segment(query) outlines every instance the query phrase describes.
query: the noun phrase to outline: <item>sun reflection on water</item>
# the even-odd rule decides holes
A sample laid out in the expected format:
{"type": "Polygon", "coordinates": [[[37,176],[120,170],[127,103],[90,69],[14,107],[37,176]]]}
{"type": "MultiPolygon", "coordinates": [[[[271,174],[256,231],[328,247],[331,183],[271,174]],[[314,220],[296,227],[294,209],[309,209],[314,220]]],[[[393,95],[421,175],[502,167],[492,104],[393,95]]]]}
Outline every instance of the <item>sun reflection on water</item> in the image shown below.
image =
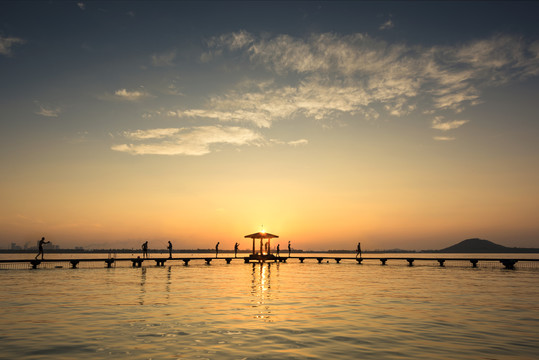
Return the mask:
{"type": "Polygon", "coordinates": [[[272,322],[270,305],[271,295],[271,263],[252,263],[252,277],[251,294],[253,297],[251,301],[252,303],[252,307],[256,309],[256,313],[253,317],[256,319],[260,319],[266,322],[272,322]]]}

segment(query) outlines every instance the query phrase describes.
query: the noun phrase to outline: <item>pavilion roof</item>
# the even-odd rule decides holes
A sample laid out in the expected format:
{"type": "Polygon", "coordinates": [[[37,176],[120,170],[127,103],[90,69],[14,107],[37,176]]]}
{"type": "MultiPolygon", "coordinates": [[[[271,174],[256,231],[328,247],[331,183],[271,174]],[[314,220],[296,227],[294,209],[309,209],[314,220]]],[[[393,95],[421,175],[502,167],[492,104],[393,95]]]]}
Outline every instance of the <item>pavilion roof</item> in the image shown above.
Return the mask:
{"type": "Polygon", "coordinates": [[[244,238],[260,239],[264,239],[277,238],[280,236],[275,235],[265,232],[258,232],[249,235],[245,235],[244,238]]]}

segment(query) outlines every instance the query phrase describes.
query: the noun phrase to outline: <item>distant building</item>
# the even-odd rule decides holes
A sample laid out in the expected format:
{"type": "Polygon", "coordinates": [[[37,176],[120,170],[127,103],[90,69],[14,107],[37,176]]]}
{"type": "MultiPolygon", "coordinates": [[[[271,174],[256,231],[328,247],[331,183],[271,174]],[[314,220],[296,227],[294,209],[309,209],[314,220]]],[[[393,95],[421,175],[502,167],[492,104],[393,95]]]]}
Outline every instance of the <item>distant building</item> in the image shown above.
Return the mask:
{"type": "Polygon", "coordinates": [[[13,243],[15,242],[11,243],[11,248],[9,249],[14,250],[22,250],[21,246],[19,246],[15,243],[13,243]]]}

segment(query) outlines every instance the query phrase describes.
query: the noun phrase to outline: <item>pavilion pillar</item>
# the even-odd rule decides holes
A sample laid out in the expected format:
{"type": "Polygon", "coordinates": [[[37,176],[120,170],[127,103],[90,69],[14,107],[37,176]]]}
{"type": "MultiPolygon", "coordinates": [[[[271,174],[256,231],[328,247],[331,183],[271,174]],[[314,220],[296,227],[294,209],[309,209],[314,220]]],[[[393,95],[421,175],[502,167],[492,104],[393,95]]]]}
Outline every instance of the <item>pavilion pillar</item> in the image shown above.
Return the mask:
{"type": "Polygon", "coordinates": [[[253,255],[255,255],[255,238],[254,237],[252,238],[253,244],[252,249],[253,247],[253,255]]]}

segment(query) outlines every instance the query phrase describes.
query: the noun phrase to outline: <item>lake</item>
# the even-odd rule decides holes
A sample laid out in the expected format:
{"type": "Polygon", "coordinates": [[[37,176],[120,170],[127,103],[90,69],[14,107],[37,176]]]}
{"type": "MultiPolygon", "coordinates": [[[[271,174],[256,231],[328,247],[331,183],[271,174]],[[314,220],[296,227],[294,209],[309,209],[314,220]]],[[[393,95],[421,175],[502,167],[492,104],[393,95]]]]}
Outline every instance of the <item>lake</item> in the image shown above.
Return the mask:
{"type": "Polygon", "coordinates": [[[87,359],[106,358],[153,359],[414,359],[536,359],[539,355],[539,265],[508,270],[495,263],[474,268],[466,261],[443,267],[428,263],[411,267],[404,261],[389,261],[387,266],[381,266],[379,261],[365,261],[361,266],[351,259],[335,262],[290,259],[287,263],[244,264],[242,260],[235,260],[228,264],[221,259],[208,265],[202,260],[192,260],[187,267],[181,261],[167,262],[164,267],[157,267],[153,261],[132,269],[130,262],[108,269],[101,263],[81,263],[80,269],[46,267],[34,270],[0,269],[1,296],[0,301],[0,358],[49,359],[87,359]]]}

